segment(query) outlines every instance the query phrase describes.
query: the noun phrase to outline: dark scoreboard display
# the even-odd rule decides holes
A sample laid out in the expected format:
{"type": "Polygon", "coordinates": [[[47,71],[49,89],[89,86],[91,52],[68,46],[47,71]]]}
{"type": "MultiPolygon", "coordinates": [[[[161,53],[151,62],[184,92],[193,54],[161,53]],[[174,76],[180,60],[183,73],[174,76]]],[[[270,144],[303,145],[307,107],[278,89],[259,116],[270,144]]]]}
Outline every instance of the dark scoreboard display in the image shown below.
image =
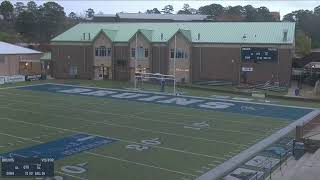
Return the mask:
{"type": "Polygon", "coordinates": [[[12,157],[8,158],[1,158],[1,176],[4,177],[50,177],[54,176],[54,160],[51,158],[29,158],[15,157],[12,157]]]}
{"type": "Polygon", "coordinates": [[[268,48],[250,47],[244,47],[242,48],[241,49],[241,55],[242,61],[278,61],[278,49],[276,48],[268,48]]]}

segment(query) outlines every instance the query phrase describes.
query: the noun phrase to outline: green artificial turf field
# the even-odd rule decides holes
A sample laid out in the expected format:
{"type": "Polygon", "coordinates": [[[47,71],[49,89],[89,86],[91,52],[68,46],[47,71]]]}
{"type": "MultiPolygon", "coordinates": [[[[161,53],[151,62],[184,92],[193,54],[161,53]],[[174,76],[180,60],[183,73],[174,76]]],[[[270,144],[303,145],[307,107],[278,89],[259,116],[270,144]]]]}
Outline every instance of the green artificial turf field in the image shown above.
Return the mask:
{"type": "Polygon", "coordinates": [[[158,104],[150,104],[139,102],[85,96],[61,94],[13,89],[0,89],[0,155],[6,153],[78,134],[86,134],[95,136],[113,138],[115,142],[63,158],[55,162],[55,179],[126,180],[181,180],[194,179],[227,160],[292,122],[291,120],[246,115],[235,113],[211,111],[185,107],[169,106],[158,104]]]}

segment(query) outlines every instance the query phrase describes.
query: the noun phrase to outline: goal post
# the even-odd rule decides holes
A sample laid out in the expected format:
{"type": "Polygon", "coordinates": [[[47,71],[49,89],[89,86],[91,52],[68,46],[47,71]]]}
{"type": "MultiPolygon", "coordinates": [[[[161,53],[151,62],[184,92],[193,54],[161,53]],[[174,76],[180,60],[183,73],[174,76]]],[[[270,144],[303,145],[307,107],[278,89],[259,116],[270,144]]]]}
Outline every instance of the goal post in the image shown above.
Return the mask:
{"type": "Polygon", "coordinates": [[[175,76],[171,75],[167,75],[158,73],[148,73],[136,72],[134,76],[134,88],[137,89],[145,89],[146,87],[145,83],[146,84],[148,84],[154,87],[159,86],[161,92],[164,92],[165,86],[171,84],[173,85],[173,94],[176,95],[176,81],[175,76]],[[154,86],[155,85],[157,86],[154,86]]]}

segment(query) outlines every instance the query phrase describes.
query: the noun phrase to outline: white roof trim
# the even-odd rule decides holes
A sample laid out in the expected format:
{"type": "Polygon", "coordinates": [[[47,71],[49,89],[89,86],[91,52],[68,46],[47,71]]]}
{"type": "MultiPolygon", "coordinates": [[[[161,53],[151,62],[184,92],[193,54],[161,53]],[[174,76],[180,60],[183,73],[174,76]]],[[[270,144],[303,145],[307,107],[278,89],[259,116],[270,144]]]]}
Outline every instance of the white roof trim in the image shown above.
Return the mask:
{"type": "Polygon", "coordinates": [[[27,48],[22,47],[15,45],[0,41],[0,55],[6,55],[23,54],[41,54],[42,52],[34,50],[27,48]]]}

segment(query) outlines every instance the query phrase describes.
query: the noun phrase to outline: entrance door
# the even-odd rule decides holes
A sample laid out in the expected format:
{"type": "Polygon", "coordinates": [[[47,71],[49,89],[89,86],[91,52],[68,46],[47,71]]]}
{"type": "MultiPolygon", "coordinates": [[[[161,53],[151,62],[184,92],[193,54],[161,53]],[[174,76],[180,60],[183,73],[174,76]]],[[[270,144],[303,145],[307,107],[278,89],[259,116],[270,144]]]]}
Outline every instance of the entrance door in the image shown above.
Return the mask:
{"type": "Polygon", "coordinates": [[[116,59],[115,66],[115,80],[121,80],[125,81],[129,80],[129,73],[128,62],[127,60],[119,59],[117,61],[116,59]]]}
{"type": "Polygon", "coordinates": [[[243,71],[240,72],[241,76],[240,79],[240,83],[247,84],[248,72],[244,71],[243,71]]]}

